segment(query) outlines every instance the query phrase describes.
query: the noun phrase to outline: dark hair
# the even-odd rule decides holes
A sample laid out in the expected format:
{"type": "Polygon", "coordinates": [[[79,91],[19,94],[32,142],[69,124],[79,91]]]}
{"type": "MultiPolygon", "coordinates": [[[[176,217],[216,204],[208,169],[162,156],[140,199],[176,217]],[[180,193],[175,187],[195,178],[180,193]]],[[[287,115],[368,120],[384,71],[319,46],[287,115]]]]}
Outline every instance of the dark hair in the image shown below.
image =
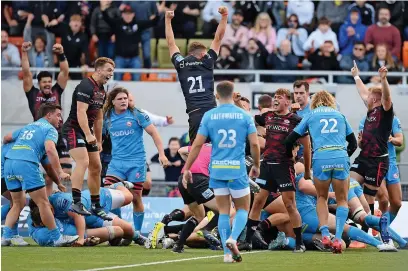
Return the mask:
{"type": "Polygon", "coordinates": [[[42,71],[40,72],[39,72],[37,76],[37,80],[40,82],[42,79],[43,78],[48,78],[48,77],[52,79],[52,74],[50,72],[46,71],[42,71]]]}
{"type": "Polygon", "coordinates": [[[47,45],[47,41],[46,37],[41,34],[40,34],[36,36],[34,40],[34,44],[36,40],[39,39],[43,42],[45,46],[47,45]]]}
{"type": "Polygon", "coordinates": [[[354,45],[363,45],[365,49],[365,43],[362,41],[356,41],[355,40],[354,45]]]}
{"type": "Polygon", "coordinates": [[[190,54],[194,55],[195,54],[199,52],[197,51],[207,50],[207,47],[203,44],[199,42],[193,42],[189,45],[188,50],[188,54],[190,54]]]}
{"type": "Polygon", "coordinates": [[[180,143],[180,139],[177,137],[171,137],[168,142],[169,146],[171,142],[176,141],[181,145],[180,143]]]}
{"type": "Polygon", "coordinates": [[[96,59],[94,65],[96,71],[97,69],[102,67],[107,63],[111,64],[114,68],[115,66],[115,64],[113,60],[109,58],[105,57],[100,57],[96,59]]]}
{"type": "Polygon", "coordinates": [[[297,27],[298,27],[300,26],[299,21],[299,19],[297,15],[296,14],[292,14],[288,17],[287,18],[285,22],[286,27],[289,27],[289,23],[291,18],[294,17],[296,17],[297,23],[297,27]]]}
{"type": "Polygon", "coordinates": [[[294,88],[301,88],[299,87],[304,86],[307,93],[308,91],[309,93],[309,83],[307,81],[303,80],[298,80],[294,82],[293,87],[294,88]]]}
{"type": "Polygon", "coordinates": [[[390,9],[386,6],[384,4],[380,4],[379,8],[378,9],[377,13],[378,15],[381,9],[385,9],[389,11],[391,13],[390,9]]]}
{"type": "Polygon", "coordinates": [[[243,96],[241,96],[240,99],[240,101],[243,101],[248,103],[249,105],[250,103],[249,99],[243,96]]]}
{"type": "Polygon", "coordinates": [[[57,109],[62,110],[61,106],[59,104],[53,103],[43,103],[40,107],[37,115],[38,119],[45,117],[48,113],[51,113],[56,111],[57,109]]]}
{"type": "Polygon", "coordinates": [[[273,101],[272,97],[268,94],[265,94],[261,95],[258,99],[258,107],[262,108],[260,109],[266,108],[270,108],[272,105],[272,101],[273,101]]]}
{"type": "Polygon", "coordinates": [[[232,82],[228,81],[223,81],[219,83],[216,88],[218,95],[222,98],[227,98],[232,97],[234,90],[234,85],[232,82]]]}
{"type": "Polygon", "coordinates": [[[42,222],[39,208],[32,199],[30,199],[29,204],[31,218],[34,225],[35,226],[41,226],[43,224],[42,222]]]}
{"type": "Polygon", "coordinates": [[[320,18],[318,22],[318,25],[323,24],[330,25],[331,22],[330,21],[328,18],[323,16],[323,17],[320,18]]]}

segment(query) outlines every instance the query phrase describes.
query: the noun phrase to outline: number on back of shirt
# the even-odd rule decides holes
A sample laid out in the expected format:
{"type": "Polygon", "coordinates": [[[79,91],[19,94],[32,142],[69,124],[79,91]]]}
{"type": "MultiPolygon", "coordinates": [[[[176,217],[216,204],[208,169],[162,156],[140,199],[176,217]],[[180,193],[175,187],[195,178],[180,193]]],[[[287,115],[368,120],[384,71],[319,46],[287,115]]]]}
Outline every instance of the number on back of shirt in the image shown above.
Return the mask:
{"type": "Polygon", "coordinates": [[[222,135],[222,138],[218,145],[219,148],[234,148],[236,145],[236,131],[232,129],[229,129],[228,131],[224,129],[220,129],[217,133],[222,135]]]}
{"type": "Polygon", "coordinates": [[[192,82],[191,83],[189,91],[190,94],[200,92],[205,92],[205,88],[203,88],[202,80],[202,76],[199,76],[195,77],[189,77],[187,78],[188,82],[192,82]],[[196,82],[197,80],[199,89],[195,88],[196,82]]]}
{"type": "Polygon", "coordinates": [[[321,118],[320,123],[324,123],[324,125],[322,129],[321,128],[321,132],[322,134],[333,133],[337,133],[338,131],[338,129],[336,129],[337,125],[337,120],[332,118],[328,120],[326,119],[322,119],[321,118]]]}
{"type": "Polygon", "coordinates": [[[21,139],[26,140],[31,140],[34,135],[35,131],[36,130],[32,130],[28,131],[24,131],[23,135],[19,138],[21,139]]]}

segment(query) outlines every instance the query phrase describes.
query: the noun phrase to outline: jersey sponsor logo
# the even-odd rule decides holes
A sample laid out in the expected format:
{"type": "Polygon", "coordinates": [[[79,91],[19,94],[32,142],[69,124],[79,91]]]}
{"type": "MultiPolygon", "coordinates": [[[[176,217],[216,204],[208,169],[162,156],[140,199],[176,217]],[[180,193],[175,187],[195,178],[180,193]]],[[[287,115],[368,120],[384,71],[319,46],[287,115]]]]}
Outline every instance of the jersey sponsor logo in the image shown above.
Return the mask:
{"type": "Polygon", "coordinates": [[[213,160],[212,163],[212,168],[225,169],[240,169],[240,164],[241,164],[239,160],[213,160]]]}
{"type": "Polygon", "coordinates": [[[181,62],[184,58],[183,56],[179,55],[177,55],[175,59],[177,62],[181,62]]]}
{"type": "Polygon", "coordinates": [[[209,199],[210,198],[214,195],[212,191],[210,191],[212,190],[208,188],[208,189],[203,192],[202,195],[205,199],[209,199]]]}
{"type": "Polygon", "coordinates": [[[203,63],[198,61],[190,62],[189,62],[184,61],[180,62],[180,68],[182,68],[190,66],[195,66],[202,65],[203,63]]]}
{"type": "Polygon", "coordinates": [[[132,122],[130,121],[129,121],[125,124],[129,127],[133,126],[132,125],[132,122]]]}
{"type": "Polygon", "coordinates": [[[358,168],[360,166],[357,164],[352,164],[352,166],[350,167],[354,168],[358,168]]]}
{"type": "Polygon", "coordinates": [[[376,182],[376,178],[367,176],[364,176],[365,180],[369,181],[376,182]]]}
{"type": "Polygon", "coordinates": [[[288,127],[284,127],[279,125],[268,125],[265,127],[269,130],[274,130],[278,131],[289,132],[289,128],[288,127]]]}
{"type": "Polygon", "coordinates": [[[290,121],[286,119],[287,120],[284,120],[285,125],[286,124],[290,124],[290,121]]]}
{"type": "Polygon", "coordinates": [[[368,120],[366,121],[371,122],[375,122],[376,120],[376,116],[372,116],[366,119],[368,120]]]}
{"type": "Polygon", "coordinates": [[[329,171],[333,169],[336,170],[343,170],[345,168],[344,164],[333,164],[331,165],[322,165],[321,167],[323,172],[324,171],[329,171]]]}
{"type": "Polygon", "coordinates": [[[95,100],[91,99],[89,102],[89,104],[94,105],[104,106],[103,105],[103,99],[101,100],[95,100]]]}
{"type": "Polygon", "coordinates": [[[63,209],[65,210],[69,203],[67,199],[63,198],[57,201],[57,208],[59,209],[63,209]]]}
{"type": "Polygon", "coordinates": [[[16,180],[16,179],[20,181],[23,181],[23,176],[21,175],[7,175],[7,181],[16,180]]]}
{"type": "Polygon", "coordinates": [[[87,98],[90,98],[90,94],[89,96],[88,94],[81,92],[76,93],[80,96],[83,96],[87,98]]]}
{"type": "Polygon", "coordinates": [[[81,139],[79,139],[76,141],[80,144],[85,144],[85,140],[81,139]]]}
{"type": "Polygon", "coordinates": [[[287,183],[283,184],[280,184],[279,187],[282,188],[289,187],[293,187],[293,184],[291,183],[287,183]]]}
{"type": "Polygon", "coordinates": [[[111,132],[111,136],[114,137],[123,136],[127,136],[135,133],[136,132],[132,129],[130,130],[123,130],[119,131],[111,132]]]}
{"type": "Polygon", "coordinates": [[[39,96],[37,96],[36,101],[37,102],[54,102],[58,99],[54,96],[50,97],[51,98],[46,98],[39,96]]]}
{"type": "Polygon", "coordinates": [[[257,183],[265,185],[266,184],[266,180],[260,179],[258,178],[254,181],[257,183]]]}

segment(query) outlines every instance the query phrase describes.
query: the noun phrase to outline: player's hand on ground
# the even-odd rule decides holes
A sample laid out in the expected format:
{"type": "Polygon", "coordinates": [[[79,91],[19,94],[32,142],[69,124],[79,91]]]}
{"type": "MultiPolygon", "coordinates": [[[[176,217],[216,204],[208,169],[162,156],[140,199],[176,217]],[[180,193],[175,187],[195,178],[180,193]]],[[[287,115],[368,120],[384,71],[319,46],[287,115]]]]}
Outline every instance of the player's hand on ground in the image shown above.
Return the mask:
{"type": "Polygon", "coordinates": [[[298,103],[293,103],[291,106],[291,111],[294,113],[298,111],[299,109],[300,111],[300,104],[298,103]]]}
{"type": "Polygon", "coordinates": [[[352,75],[353,77],[358,76],[359,76],[359,70],[355,61],[355,60],[353,61],[354,65],[351,70],[352,75]]]}
{"type": "Polygon", "coordinates": [[[379,75],[381,79],[382,80],[386,79],[387,73],[388,73],[388,69],[384,66],[382,66],[378,71],[379,75]]]}
{"type": "Polygon", "coordinates": [[[61,183],[59,184],[57,185],[59,186],[57,186],[60,191],[62,192],[66,192],[67,190],[65,186],[61,183]]]}
{"type": "Polygon", "coordinates": [[[167,19],[171,19],[170,20],[174,18],[174,11],[170,10],[172,11],[166,11],[166,15],[165,15],[167,19]]]}
{"type": "Polygon", "coordinates": [[[59,176],[60,181],[66,181],[70,180],[70,175],[64,172],[61,172],[59,175],[59,176]]]}
{"type": "Polygon", "coordinates": [[[83,246],[85,241],[84,238],[79,238],[75,243],[74,242],[72,246],[75,247],[81,247],[83,246]]]}
{"type": "Polygon", "coordinates": [[[96,138],[94,135],[90,134],[91,135],[87,135],[86,138],[86,142],[91,145],[95,144],[97,143],[96,138]]]}
{"type": "Polygon", "coordinates": [[[218,8],[218,12],[222,15],[228,15],[228,8],[226,6],[222,6],[218,8]]]}
{"type": "Polygon", "coordinates": [[[55,44],[54,44],[52,49],[55,54],[62,54],[64,53],[64,49],[62,45],[57,43],[55,44]]]}
{"type": "Polygon", "coordinates": [[[192,174],[190,170],[185,170],[183,176],[183,181],[182,179],[183,187],[187,189],[187,184],[189,183],[193,183],[192,176],[192,174]]]}
{"type": "Polygon", "coordinates": [[[29,51],[32,47],[32,43],[30,42],[23,42],[22,47],[22,51],[25,52],[29,51]]]}
{"type": "Polygon", "coordinates": [[[164,155],[159,155],[159,161],[162,167],[165,168],[169,166],[169,162],[166,156],[164,155]]]}
{"type": "Polygon", "coordinates": [[[259,177],[260,172],[260,168],[255,166],[252,166],[252,167],[249,173],[249,177],[253,179],[259,177]]]}
{"type": "Polygon", "coordinates": [[[172,125],[174,122],[174,120],[172,116],[166,116],[166,118],[168,125],[172,125]]]}

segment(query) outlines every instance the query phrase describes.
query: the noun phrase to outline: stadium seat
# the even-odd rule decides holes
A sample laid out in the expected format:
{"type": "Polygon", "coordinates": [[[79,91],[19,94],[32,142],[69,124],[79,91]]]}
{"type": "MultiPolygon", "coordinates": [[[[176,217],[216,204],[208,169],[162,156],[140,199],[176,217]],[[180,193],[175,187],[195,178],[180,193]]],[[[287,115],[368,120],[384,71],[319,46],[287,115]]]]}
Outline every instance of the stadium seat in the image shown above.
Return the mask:
{"type": "Polygon", "coordinates": [[[192,42],[199,42],[203,44],[209,49],[211,45],[212,41],[212,39],[190,39],[188,43],[188,44],[187,48],[192,42]]]}
{"type": "MultiPolygon", "coordinates": [[[[173,68],[173,65],[170,58],[169,51],[166,39],[159,39],[159,41],[157,47],[157,59],[160,68],[173,68]]],[[[176,45],[179,47],[181,54],[185,55],[186,51],[186,43],[187,43],[185,39],[175,39],[176,45]]]]}
{"type": "Polygon", "coordinates": [[[95,42],[91,39],[91,41],[89,43],[89,57],[92,64],[95,60],[97,56],[97,47],[95,42]]]}
{"type": "Polygon", "coordinates": [[[22,44],[24,41],[23,37],[15,37],[9,36],[8,40],[10,41],[8,42],[14,45],[18,48],[20,55],[21,57],[21,48],[22,44]]]}
{"type": "Polygon", "coordinates": [[[404,68],[408,68],[408,41],[405,41],[403,47],[402,60],[404,68]]]}

